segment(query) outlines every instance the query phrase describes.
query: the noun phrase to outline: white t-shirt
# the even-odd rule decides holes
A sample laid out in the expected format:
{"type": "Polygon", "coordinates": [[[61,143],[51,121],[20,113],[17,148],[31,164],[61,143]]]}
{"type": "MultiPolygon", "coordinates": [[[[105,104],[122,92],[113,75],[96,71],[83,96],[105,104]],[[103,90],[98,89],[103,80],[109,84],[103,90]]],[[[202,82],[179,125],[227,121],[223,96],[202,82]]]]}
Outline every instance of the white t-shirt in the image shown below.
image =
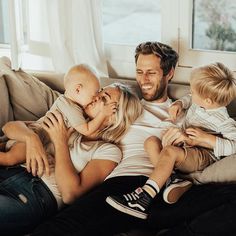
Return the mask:
{"type": "MultiPolygon", "coordinates": [[[[78,136],[74,141],[74,145],[70,150],[70,154],[71,160],[74,166],[78,173],[82,171],[88,163],[90,161],[94,159],[110,160],[119,163],[122,157],[121,150],[117,146],[113,144],[100,141],[81,142],[82,136],[78,136]]],[[[58,207],[60,209],[63,204],[61,194],[58,189],[56,182],[55,175],[55,161],[53,156],[49,155],[48,159],[50,167],[50,176],[43,175],[41,178],[51,191],[56,199],[58,207]]]]}
{"type": "Polygon", "coordinates": [[[153,166],[149,160],[148,156],[144,149],[144,141],[149,137],[153,135],[161,138],[164,130],[168,127],[173,126],[173,124],[164,120],[169,117],[168,110],[172,102],[169,98],[165,103],[158,103],[148,102],[142,99],[142,103],[144,107],[144,112],[135,122],[129,129],[128,131],[121,141],[120,147],[122,151],[123,155],[122,161],[118,165],[107,178],[119,176],[133,176],[140,175],[149,176],[153,170],[153,166]]]}

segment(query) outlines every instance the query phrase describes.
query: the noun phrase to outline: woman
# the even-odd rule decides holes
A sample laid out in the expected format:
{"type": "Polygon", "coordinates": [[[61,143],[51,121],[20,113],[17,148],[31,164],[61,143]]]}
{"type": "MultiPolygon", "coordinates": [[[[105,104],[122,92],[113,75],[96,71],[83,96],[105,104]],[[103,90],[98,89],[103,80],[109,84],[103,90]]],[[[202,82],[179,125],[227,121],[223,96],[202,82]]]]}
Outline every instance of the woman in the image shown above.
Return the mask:
{"type": "MultiPolygon", "coordinates": [[[[64,203],[69,204],[75,199],[88,191],[103,181],[106,177],[115,167],[121,158],[121,152],[115,145],[101,141],[93,141],[98,138],[108,141],[118,142],[129,126],[142,112],[142,107],[137,98],[128,91],[126,87],[119,85],[111,85],[102,90],[92,103],[88,105],[85,111],[90,118],[94,118],[100,110],[101,103],[117,103],[117,110],[109,119],[105,121],[99,132],[91,137],[83,137],[83,142],[79,139],[75,148],[69,150],[67,143],[69,135],[71,131],[66,130],[62,117],[59,112],[50,113],[44,121],[44,127],[49,134],[55,147],[55,158],[48,157],[51,175],[49,176],[44,175],[40,178],[28,173],[24,167],[16,167],[4,169],[0,169],[0,177],[1,181],[0,188],[0,230],[3,235],[21,234],[29,232],[38,224],[43,220],[55,213],[64,203]]],[[[37,169],[44,169],[47,165],[47,159],[43,159],[44,153],[43,148],[38,136],[21,121],[7,123],[4,128],[4,131],[9,138],[18,140],[26,143],[26,149],[27,161],[30,163],[31,171],[35,173],[37,169]]]]}

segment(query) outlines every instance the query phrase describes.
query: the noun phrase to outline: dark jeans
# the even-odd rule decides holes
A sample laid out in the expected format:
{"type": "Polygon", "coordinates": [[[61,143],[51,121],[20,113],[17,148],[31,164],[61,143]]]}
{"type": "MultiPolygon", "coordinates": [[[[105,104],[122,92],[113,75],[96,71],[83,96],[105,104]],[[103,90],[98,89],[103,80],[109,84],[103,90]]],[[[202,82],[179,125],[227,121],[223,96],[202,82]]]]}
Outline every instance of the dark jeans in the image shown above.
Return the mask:
{"type": "Polygon", "coordinates": [[[0,168],[0,234],[5,236],[10,235],[21,235],[30,232],[34,227],[54,213],[56,213],[57,207],[56,201],[54,197],[46,185],[42,182],[40,178],[33,176],[26,171],[25,168],[18,166],[19,167],[0,168]]]}
{"type": "Polygon", "coordinates": [[[39,226],[32,235],[37,236],[62,236],[99,235],[103,236],[108,235],[112,235],[119,232],[125,232],[131,229],[137,228],[148,229],[157,231],[161,229],[168,228],[175,230],[176,234],[169,231],[170,235],[223,235],[229,235],[232,231],[236,236],[236,218],[233,214],[236,210],[235,200],[236,196],[236,185],[213,185],[195,186],[188,192],[184,196],[177,204],[169,205],[162,200],[161,194],[158,195],[153,202],[149,217],[146,221],[124,214],[112,208],[105,202],[105,198],[110,194],[125,193],[135,189],[135,188],[144,184],[147,178],[142,176],[137,177],[117,177],[108,180],[88,194],[80,198],[72,205],[60,212],[51,220],[39,226]]]}

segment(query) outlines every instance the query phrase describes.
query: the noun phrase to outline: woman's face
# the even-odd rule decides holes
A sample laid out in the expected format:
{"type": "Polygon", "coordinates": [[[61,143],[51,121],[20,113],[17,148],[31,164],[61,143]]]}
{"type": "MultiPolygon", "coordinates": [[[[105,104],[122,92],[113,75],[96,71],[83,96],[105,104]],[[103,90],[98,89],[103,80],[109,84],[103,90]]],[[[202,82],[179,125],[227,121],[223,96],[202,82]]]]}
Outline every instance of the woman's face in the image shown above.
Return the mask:
{"type": "Polygon", "coordinates": [[[102,101],[105,104],[116,103],[118,104],[120,97],[120,92],[119,88],[115,87],[108,87],[110,86],[103,88],[98,94],[92,102],[85,107],[85,112],[89,117],[91,119],[95,118],[97,115],[101,110],[102,101]]]}

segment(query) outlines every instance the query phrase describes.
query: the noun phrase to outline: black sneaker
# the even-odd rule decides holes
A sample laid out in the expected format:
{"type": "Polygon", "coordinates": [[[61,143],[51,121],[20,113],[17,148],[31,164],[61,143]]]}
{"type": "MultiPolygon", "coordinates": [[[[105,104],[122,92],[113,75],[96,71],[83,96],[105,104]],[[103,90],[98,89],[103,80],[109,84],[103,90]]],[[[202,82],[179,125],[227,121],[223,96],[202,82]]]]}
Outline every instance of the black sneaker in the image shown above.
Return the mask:
{"type": "Polygon", "coordinates": [[[106,202],[113,207],[118,210],[122,212],[133,216],[138,218],[145,219],[146,219],[148,214],[147,213],[148,208],[152,200],[152,197],[144,190],[140,187],[134,191],[130,193],[122,195],[113,196],[109,196],[106,198],[106,202]]]}
{"type": "Polygon", "coordinates": [[[192,182],[178,178],[174,175],[174,178],[172,175],[171,178],[167,182],[165,190],[163,192],[163,198],[166,203],[172,204],[176,203],[183,194],[191,188],[192,184],[192,182]]]}

